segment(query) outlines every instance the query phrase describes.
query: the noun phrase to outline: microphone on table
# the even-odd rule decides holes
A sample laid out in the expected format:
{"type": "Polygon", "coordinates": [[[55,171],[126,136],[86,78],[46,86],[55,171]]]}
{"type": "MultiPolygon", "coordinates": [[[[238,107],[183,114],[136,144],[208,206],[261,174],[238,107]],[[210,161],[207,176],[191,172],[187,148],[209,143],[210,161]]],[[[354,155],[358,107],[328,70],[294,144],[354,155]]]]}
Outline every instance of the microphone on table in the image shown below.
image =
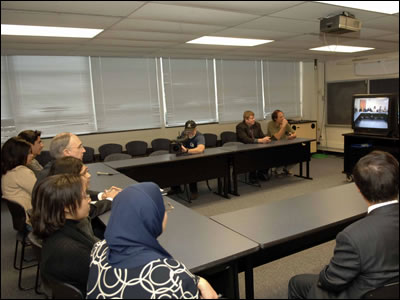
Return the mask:
{"type": "Polygon", "coordinates": [[[96,174],[99,175],[107,175],[112,176],[110,175],[114,175],[116,174],[105,172],[97,171],[96,174]]]}

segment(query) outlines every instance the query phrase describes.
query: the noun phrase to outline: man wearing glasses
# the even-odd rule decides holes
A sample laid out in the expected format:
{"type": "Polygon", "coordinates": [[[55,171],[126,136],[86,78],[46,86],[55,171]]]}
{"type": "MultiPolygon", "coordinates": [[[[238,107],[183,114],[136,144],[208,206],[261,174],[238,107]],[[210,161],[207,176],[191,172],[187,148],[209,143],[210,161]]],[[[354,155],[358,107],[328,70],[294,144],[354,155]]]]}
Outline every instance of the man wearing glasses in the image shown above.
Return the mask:
{"type": "MultiPolygon", "coordinates": [[[[57,135],[53,138],[50,144],[50,155],[55,159],[70,156],[81,160],[83,159],[83,155],[86,151],[79,137],[72,133],[66,132],[57,135]]],[[[107,200],[113,200],[116,195],[122,190],[114,186],[100,193],[90,193],[92,201],[98,201],[91,204],[90,207],[90,212],[89,214],[92,220],[92,226],[100,239],[102,234],[104,229],[102,224],[96,217],[111,209],[111,201],[107,201],[107,200]],[[97,200],[106,200],[106,201],[99,201],[97,200]]],[[[33,190],[35,190],[39,183],[48,176],[51,167],[54,162],[54,160],[46,164],[43,169],[37,176],[37,181],[33,190]]]]}
{"type": "MultiPolygon", "coordinates": [[[[58,159],[63,157],[70,156],[74,157],[80,160],[83,160],[83,155],[86,151],[81,141],[78,136],[73,133],[65,132],[56,135],[52,140],[50,144],[50,154],[54,159],[58,159]]],[[[118,193],[121,189],[113,187],[99,194],[94,196],[92,195],[92,200],[102,200],[107,199],[112,200],[118,193]]],[[[36,185],[47,176],[54,161],[50,161],[37,176],[37,181],[36,185]]]]}

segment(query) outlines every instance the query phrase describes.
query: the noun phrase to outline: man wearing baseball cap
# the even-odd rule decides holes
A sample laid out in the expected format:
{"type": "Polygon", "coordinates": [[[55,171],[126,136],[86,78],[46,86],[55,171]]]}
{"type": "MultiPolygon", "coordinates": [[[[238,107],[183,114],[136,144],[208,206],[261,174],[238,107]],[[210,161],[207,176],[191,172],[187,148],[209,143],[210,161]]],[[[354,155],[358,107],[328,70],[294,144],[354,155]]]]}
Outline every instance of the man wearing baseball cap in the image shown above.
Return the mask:
{"type": "MultiPolygon", "coordinates": [[[[185,124],[185,128],[182,137],[188,137],[182,144],[182,152],[190,154],[199,154],[204,152],[205,148],[205,140],[204,135],[196,130],[197,124],[192,120],[188,120],[185,124]]],[[[190,188],[191,194],[191,200],[198,198],[198,193],[197,182],[188,184],[190,188]]]]}

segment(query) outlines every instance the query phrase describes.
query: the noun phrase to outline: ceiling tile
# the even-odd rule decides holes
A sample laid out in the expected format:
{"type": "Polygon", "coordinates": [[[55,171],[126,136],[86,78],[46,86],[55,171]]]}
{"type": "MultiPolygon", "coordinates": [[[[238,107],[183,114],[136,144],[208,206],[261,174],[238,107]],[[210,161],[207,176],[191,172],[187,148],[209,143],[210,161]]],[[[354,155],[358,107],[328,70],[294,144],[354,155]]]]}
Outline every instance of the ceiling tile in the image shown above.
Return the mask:
{"type": "Polygon", "coordinates": [[[220,31],[219,31],[213,34],[215,36],[233,37],[242,38],[264,39],[273,40],[285,38],[290,37],[294,35],[294,33],[283,32],[263,30],[252,29],[238,28],[232,28],[220,31]]]}
{"type": "Polygon", "coordinates": [[[110,26],[119,20],[119,18],[115,17],[94,16],[73,14],[58,13],[38,12],[3,11],[2,9],[1,16],[1,20],[2,24],[30,25],[45,26],[75,27],[90,28],[99,28],[103,29],[110,26]]]}
{"type": "Polygon", "coordinates": [[[55,12],[79,14],[106,16],[126,16],[130,14],[135,10],[146,3],[145,1],[96,1],[95,3],[92,1],[2,1],[1,4],[2,10],[25,10],[43,12],[55,12]]]}
{"type": "Polygon", "coordinates": [[[262,17],[255,20],[237,25],[236,28],[245,28],[263,30],[267,30],[280,32],[301,33],[319,33],[320,29],[319,28],[319,22],[313,21],[302,21],[298,20],[284,19],[273,17],[262,17]]]}
{"type": "Polygon", "coordinates": [[[36,44],[34,43],[43,44],[49,44],[47,45],[54,44],[82,44],[88,41],[88,39],[76,38],[67,38],[47,37],[43,37],[21,36],[14,36],[2,35],[1,38],[1,42],[6,44],[1,46],[3,47],[4,46],[8,43],[21,43],[36,44]]]}
{"type": "Polygon", "coordinates": [[[388,41],[397,42],[398,44],[399,40],[399,34],[394,34],[390,35],[385,35],[377,37],[375,37],[375,39],[380,40],[386,40],[388,41]]]}
{"type": "Polygon", "coordinates": [[[362,21],[381,17],[383,14],[368,11],[348,8],[341,7],[333,5],[326,4],[313,2],[308,2],[291,8],[289,8],[281,11],[270,15],[270,16],[282,18],[295,19],[310,21],[318,21],[323,18],[340,14],[344,11],[350,12],[358,19],[362,21]]]}
{"type": "Polygon", "coordinates": [[[260,15],[260,14],[264,15],[269,14],[291,7],[298,5],[306,1],[153,1],[159,3],[171,4],[189,6],[200,7],[204,8],[221,9],[227,11],[233,11],[249,13],[260,15]]]}
{"type": "Polygon", "coordinates": [[[88,43],[88,44],[97,45],[102,45],[121,46],[142,47],[162,47],[174,45],[178,44],[176,42],[166,41],[149,41],[133,40],[113,39],[109,39],[103,38],[105,39],[96,39],[89,42],[88,43]]]}
{"type": "Polygon", "coordinates": [[[387,16],[369,20],[364,21],[362,25],[362,27],[379,29],[399,33],[399,16],[389,15],[391,16],[387,16]]]}
{"type": "Polygon", "coordinates": [[[115,30],[125,30],[148,31],[178,33],[201,34],[206,34],[212,32],[218,31],[227,27],[223,26],[198,24],[183,23],[168,21],[147,20],[141,19],[134,19],[130,18],[128,19],[124,19],[118,23],[112,26],[110,29],[115,30]]]}
{"type": "Polygon", "coordinates": [[[81,51],[88,50],[95,50],[121,52],[141,52],[146,53],[150,51],[154,51],[158,49],[156,48],[149,48],[145,47],[141,48],[142,47],[135,47],[133,50],[132,47],[116,46],[93,45],[83,45],[76,49],[77,50],[81,51]]]}
{"type": "Polygon", "coordinates": [[[229,12],[220,10],[208,9],[193,7],[189,7],[177,5],[172,5],[153,3],[148,3],[129,16],[135,18],[169,21],[193,23],[200,24],[219,25],[232,26],[238,23],[249,21],[258,17],[258,15],[247,14],[245,13],[229,12]]]}
{"type": "Polygon", "coordinates": [[[177,41],[185,42],[190,40],[196,38],[196,35],[184,34],[167,33],[153,32],[131,31],[127,30],[109,30],[100,34],[99,37],[100,38],[125,39],[140,40],[168,41],[176,42],[177,41]]]}

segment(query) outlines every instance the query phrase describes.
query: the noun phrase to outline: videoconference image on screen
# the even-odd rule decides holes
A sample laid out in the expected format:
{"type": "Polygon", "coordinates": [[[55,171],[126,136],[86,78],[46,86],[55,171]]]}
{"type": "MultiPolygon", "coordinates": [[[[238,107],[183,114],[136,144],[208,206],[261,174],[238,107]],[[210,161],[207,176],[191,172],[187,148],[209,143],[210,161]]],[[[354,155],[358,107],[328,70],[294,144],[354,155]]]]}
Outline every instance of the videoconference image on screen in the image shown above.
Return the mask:
{"type": "Polygon", "coordinates": [[[358,128],[369,128],[384,129],[388,129],[389,123],[388,125],[389,97],[378,97],[374,98],[354,98],[354,114],[353,118],[355,127],[358,128]]]}

